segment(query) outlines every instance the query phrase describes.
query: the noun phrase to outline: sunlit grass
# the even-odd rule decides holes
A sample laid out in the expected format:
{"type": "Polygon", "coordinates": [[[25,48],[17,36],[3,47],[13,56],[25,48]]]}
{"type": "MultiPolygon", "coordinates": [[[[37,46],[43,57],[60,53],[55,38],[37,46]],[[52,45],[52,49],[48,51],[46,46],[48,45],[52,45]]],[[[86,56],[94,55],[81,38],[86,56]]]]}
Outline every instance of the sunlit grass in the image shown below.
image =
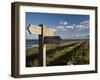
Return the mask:
{"type": "MultiPolygon", "coordinates": [[[[64,45],[64,46],[60,46],[56,44],[48,44],[46,48],[47,53],[45,54],[47,54],[46,59],[46,64],[49,65],[53,65],[51,66],[58,64],[56,65],[64,64],[62,65],[67,65],[68,63],[69,62],[75,64],[73,65],[78,64],[89,64],[89,41],[87,41],[87,42],[83,40],[83,41],[78,42],[72,45],[73,44],[69,44],[69,46],[68,46],[64,45]],[[84,54],[83,56],[83,52],[80,50],[84,47],[84,54]],[[72,56],[73,58],[74,61],[72,61],[72,56]],[[65,46],[66,46],[67,47],[63,47],[65,46]]],[[[32,55],[33,56],[33,60],[25,61],[28,63],[25,63],[31,66],[39,66],[39,61],[38,57],[34,57],[33,55],[38,55],[39,51],[38,47],[33,47],[31,48],[27,48],[26,50],[26,54],[27,56],[31,56],[32,55]],[[34,59],[35,58],[37,59],[34,59]]]]}

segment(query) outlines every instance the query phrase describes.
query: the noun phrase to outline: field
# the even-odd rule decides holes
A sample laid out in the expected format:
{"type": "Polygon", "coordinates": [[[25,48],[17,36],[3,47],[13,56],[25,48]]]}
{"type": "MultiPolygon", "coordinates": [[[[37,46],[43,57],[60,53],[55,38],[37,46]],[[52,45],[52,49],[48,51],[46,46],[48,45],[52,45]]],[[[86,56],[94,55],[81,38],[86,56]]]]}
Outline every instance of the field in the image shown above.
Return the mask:
{"type": "MultiPolygon", "coordinates": [[[[77,39],[75,40],[61,40],[63,41],[59,44],[47,44],[46,49],[46,66],[53,66],[68,65],[76,65],[89,64],[89,40],[87,39],[77,39]]],[[[34,67],[43,66],[39,63],[42,61],[38,58],[40,58],[39,51],[38,47],[34,47],[30,48],[27,48],[26,51],[26,67],[34,67]]]]}

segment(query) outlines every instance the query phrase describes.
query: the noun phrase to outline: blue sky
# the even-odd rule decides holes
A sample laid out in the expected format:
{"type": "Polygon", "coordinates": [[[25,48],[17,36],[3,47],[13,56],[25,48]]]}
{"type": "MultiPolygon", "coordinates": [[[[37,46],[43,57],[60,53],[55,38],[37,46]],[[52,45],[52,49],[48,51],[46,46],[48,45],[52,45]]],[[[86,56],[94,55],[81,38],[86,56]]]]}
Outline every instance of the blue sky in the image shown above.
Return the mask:
{"type": "MultiPolygon", "coordinates": [[[[79,38],[84,38],[88,36],[89,36],[89,27],[90,29],[89,22],[89,15],[82,15],[66,14],[58,14],[44,13],[40,13],[26,12],[26,28],[27,28],[29,24],[35,24],[33,25],[44,24],[46,26],[48,26],[48,28],[52,28],[54,31],[55,36],[59,36],[63,39],[71,39],[76,38],[74,39],[79,38]]],[[[38,37],[38,35],[34,35],[27,33],[26,34],[26,39],[37,39],[38,37]]]]}

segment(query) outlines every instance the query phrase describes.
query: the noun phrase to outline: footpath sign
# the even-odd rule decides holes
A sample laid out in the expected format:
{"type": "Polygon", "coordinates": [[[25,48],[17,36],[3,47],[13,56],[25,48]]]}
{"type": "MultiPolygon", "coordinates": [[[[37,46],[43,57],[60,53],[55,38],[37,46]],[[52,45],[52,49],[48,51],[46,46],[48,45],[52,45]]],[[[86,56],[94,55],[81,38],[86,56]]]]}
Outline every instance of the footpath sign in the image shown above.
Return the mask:
{"type": "Polygon", "coordinates": [[[30,34],[35,34],[39,35],[39,61],[41,66],[46,66],[46,44],[59,44],[61,42],[61,38],[58,36],[54,36],[54,30],[43,25],[44,24],[36,25],[30,24],[27,29],[30,34]]]}
{"type": "MultiPolygon", "coordinates": [[[[42,26],[41,28],[42,25],[36,25],[30,24],[27,29],[30,34],[36,34],[41,35],[42,31],[42,26]]],[[[54,30],[50,28],[47,28],[47,27],[43,25],[43,33],[45,36],[53,36],[54,34],[54,30]]]]}

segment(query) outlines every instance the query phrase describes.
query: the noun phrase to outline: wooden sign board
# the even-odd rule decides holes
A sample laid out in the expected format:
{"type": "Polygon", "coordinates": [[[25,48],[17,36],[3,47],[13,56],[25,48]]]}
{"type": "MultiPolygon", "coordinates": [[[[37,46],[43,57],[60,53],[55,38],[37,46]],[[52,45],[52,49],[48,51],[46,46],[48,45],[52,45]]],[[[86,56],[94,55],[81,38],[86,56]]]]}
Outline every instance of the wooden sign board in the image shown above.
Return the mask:
{"type": "MultiPolygon", "coordinates": [[[[42,28],[40,27],[42,26],[30,24],[27,29],[28,30],[30,34],[36,34],[41,35],[42,28]]],[[[54,30],[45,26],[43,26],[43,35],[46,36],[53,36],[54,34],[54,30]]]]}
{"type": "Polygon", "coordinates": [[[47,44],[59,44],[61,41],[62,40],[60,36],[45,36],[44,39],[44,43],[47,44]]]}
{"type": "Polygon", "coordinates": [[[30,34],[41,34],[41,27],[37,25],[34,25],[30,24],[27,29],[28,30],[30,34]]]}
{"type": "Polygon", "coordinates": [[[44,26],[43,29],[43,35],[46,36],[54,36],[54,32],[53,29],[49,28],[48,28],[44,26]]]}

